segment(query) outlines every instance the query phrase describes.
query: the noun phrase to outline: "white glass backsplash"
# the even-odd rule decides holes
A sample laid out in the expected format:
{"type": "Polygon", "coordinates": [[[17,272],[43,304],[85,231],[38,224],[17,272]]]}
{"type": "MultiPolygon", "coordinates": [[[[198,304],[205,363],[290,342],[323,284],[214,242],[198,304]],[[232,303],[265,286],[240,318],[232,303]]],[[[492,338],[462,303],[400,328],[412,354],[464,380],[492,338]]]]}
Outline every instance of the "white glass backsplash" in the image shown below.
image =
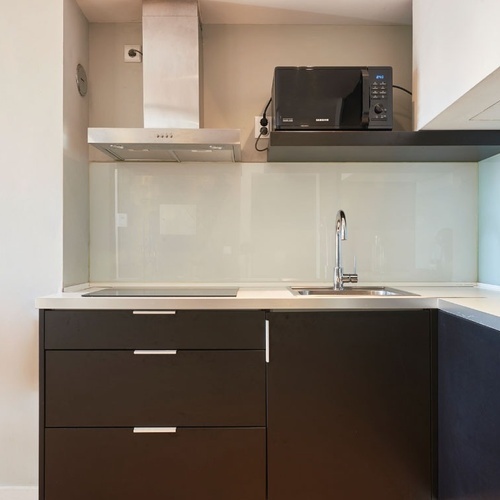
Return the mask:
{"type": "Polygon", "coordinates": [[[274,164],[135,164],[93,163],[90,168],[91,190],[91,218],[90,273],[92,282],[168,282],[203,283],[218,282],[253,283],[285,281],[325,282],[332,279],[334,260],[334,223],[337,210],[344,209],[347,218],[348,238],[343,244],[343,264],[345,272],[353,272],[354,259],[361,282],[474,282],[477,278],[477,163],[326,164],[322,163],[274,164]]]}

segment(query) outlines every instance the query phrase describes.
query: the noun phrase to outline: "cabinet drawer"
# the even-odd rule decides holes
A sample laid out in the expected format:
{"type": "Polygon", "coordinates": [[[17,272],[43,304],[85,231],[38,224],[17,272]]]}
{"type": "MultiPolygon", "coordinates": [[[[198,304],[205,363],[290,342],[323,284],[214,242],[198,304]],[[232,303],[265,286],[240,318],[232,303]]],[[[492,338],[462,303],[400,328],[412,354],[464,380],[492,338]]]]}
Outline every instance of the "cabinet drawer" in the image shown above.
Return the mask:
{"type": "Polygon", "coordinates": [[[132,429],[97,429],[46,429],[45,434],[45,500],[87,500],[134,499],[163,500],[167,499],[184,500],[266,500],[265,429],[179,429],[174,433],[133,433],[132,429]]]}
{"type": "Polygon", "coordinates": [[[46,310],[44,314],[45,348],[50,349],[264,349],[264,324],[265,317],[263,311],[215,311],[211,310],[191,311],[172,311],[170,315],[161,310],[156,313],[141,314],[130,310],[46,310]]]}
{"type": "Polygon", "coordinates": [[[157,351],[145,354],[132,351],[46,351],[45,399],[46,427],[154,426],[158,425],[177,426],[265,426],[265,351],[179,351],[175,354],[162,354],[157,351]]]}

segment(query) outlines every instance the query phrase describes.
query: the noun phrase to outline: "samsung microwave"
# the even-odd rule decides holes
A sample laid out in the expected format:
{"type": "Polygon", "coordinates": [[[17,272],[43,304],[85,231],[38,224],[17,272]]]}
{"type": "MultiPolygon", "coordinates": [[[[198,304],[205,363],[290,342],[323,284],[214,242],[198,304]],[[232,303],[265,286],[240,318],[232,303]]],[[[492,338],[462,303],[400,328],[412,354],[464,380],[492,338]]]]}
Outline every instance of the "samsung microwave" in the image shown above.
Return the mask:
{"type": "Polygon", "coordinates": [[[273,129],[277,131],[318,130],[392,130],[393,120],[392,68],[387,66],[370,66],[364,67],[355,66],[351,67],[275,67],[272,89],[272,106],[271,110],[273,129]]]}

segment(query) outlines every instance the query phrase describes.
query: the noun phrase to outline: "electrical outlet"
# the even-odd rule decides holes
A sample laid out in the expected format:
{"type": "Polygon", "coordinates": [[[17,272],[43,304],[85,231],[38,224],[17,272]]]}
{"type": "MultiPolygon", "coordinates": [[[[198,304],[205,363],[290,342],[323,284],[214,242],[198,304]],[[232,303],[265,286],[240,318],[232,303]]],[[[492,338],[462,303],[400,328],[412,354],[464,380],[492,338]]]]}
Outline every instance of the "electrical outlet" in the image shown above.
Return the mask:
{"type": "Polygon", "coordinates": [[[261,139],[269,139],[269,133],[271,129],[271,118],[267,116],[268,124],[267,126],[266,126],[268,130],[268,134],[264,135],[260,133],[262,126],[259,121],[262,119],[262,116],[255,116],[255,136],[256,140],[260,136],[261,139]]]}
{"type": "Polygon", "coordinates": [[[142,50],[141,45],[124,45],[124,62],[129,62],[138,63],[142,62],[142,55],[139,53],[135,53],[135,55],[130,55],[129,52],[132,49],[137,51],[142,52],[142,50]]]}
{"type": "Polygon", "coordinates": [[[115,218],[116,227],[122,227],[126,228],[128,225],[128,218],[126,213],[116,213],[115,218]]]}

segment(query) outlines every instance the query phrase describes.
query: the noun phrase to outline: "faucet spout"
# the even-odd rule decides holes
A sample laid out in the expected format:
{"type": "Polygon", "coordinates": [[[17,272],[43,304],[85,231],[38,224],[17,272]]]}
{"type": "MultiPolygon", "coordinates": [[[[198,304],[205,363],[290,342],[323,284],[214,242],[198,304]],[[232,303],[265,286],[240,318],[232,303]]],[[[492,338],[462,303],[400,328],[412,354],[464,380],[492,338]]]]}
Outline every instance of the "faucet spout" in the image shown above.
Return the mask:
{"type": "Polygon", "coordinates": [[[338,210],[336,217],[335,228],[336,233],[335,238],[336,246],[335,244],[336,253],[335,266],[340,268],[342,260],[341,257],[341,241],[347,239],[346,223],[346,219],[345,214],[342,210],[338,210]]]}
{"type": "Polygon", "coordinates": [[[343,288],[344,282],[350,282],[355,283],[359,280],[357,274],[344,274],[342,268],[342,262],[341,241],[347,239],[347,226],[345,214],[342,210],[339,210],[336,215],[335,230],[335,264],[333,280],[333,286],[334,290],[342,290],[343,288]]]}

